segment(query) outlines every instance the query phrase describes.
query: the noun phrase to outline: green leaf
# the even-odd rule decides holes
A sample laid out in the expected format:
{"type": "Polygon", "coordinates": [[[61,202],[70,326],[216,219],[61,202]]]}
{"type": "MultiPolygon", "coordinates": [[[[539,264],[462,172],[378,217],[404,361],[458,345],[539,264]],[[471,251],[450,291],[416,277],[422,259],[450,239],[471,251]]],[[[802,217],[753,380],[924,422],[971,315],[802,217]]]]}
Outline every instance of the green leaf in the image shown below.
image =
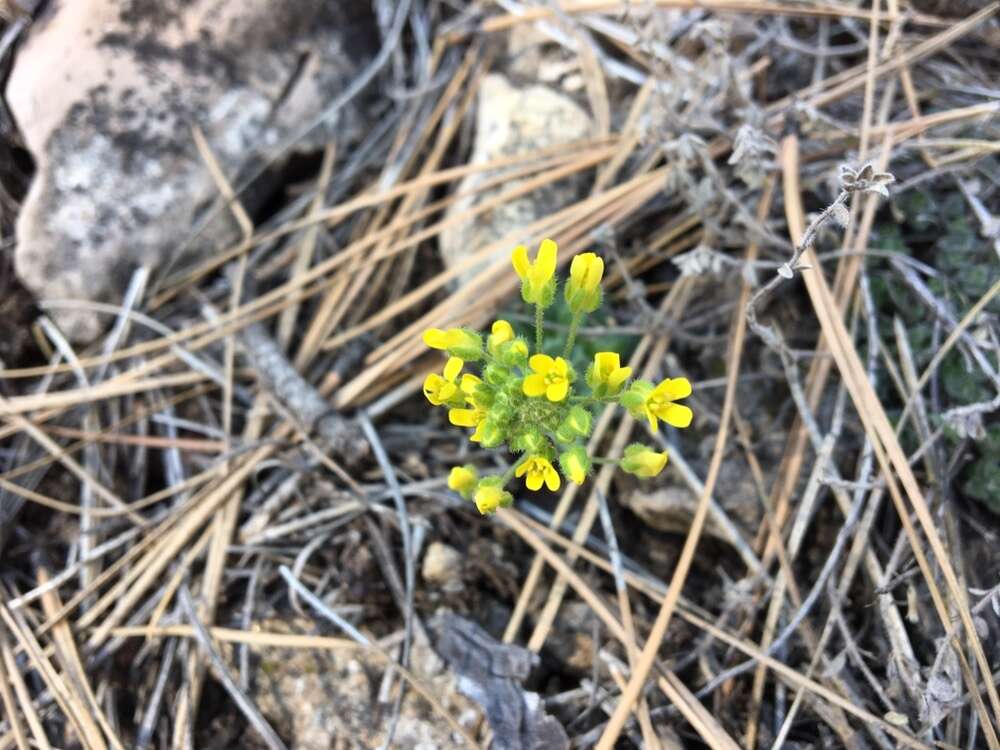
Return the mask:
{"type": "Polygon", "coordinates": [[[941,367],[941,379],[946,393],[955,403],[966,404],[981,402],[988,400],[992,395],[985,377],[980,371],[967,371],[962,358],[958,355],[947,356],[941,367]]]}
{"type": "Polygon", "coordinates": [[[963,486],[963,491],[969,496],[981,502],[990,510],[995,513],[1000,514],[1000,463],[995,456],[985,456],[974,463],[963,486]]]}

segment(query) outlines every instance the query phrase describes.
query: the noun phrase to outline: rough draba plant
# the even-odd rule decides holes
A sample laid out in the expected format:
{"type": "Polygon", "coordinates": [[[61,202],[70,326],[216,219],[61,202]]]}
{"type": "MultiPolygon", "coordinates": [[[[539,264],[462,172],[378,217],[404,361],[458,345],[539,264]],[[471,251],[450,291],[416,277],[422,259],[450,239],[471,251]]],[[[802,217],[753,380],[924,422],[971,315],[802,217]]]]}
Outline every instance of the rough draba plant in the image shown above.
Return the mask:
{"type": "Polygon", "coordinates": [[[630,380],[631,368],[622,366],[617,352],[598,352],[580,380],[571,363],[577,331],[585,315],[600,308],[604,261],[592,252],[574,256],[564,294],[572,318],[564,348],[559,357],[543,351],[544,312],[557,297],[557,245],[548,238],[541,243],[533,262],[524,246],[518,246],[511,255],[514,269],[521,280],[521,298],[535,308],[534,349],[504,320],[495,320],[485,341],[478,332],[462,328],[426,330],[422,339],[428,346],[450,354],[441,374],[428,374],[423,391],[431,404],[447,408],[451,424],[473,429],[470,440],[490,449],[504,445],[519,457],[504,474],[480,477],[473,464],[451,469],[448,486],[474,502],[483,515],[512,504],[513,496],[505,489],[513,478],[523,478],[528,490],[559,490],[563,478],[583,485],[594,464],[610,462],[639,477],[654,477],[666,466],[668,455],[638,442],[628,446],[619,460],[589,456],[585,441],[591,434],[595,407],[617,402],[657,431],[659,420],[683,429],[692,422],[692,409],[676,402],[690,395],[692,387],[686,378],[666,379],[657,384],[644,380],[630,380]],[[481,364],[481,375],[462,371],[468,362],[481,364]]]}

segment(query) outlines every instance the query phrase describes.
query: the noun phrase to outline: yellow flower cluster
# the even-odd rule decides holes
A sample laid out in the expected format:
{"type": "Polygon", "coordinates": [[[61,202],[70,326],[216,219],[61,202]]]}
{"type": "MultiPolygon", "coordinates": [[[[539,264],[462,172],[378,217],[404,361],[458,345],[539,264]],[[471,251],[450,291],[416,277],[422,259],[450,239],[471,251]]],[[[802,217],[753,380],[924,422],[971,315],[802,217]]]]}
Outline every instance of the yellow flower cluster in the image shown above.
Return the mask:
{"type": "MultiPolygon", "coordinates": [[[[573,316],[564,351],[560,357],[542,351],[544,312],[556,299],[558,249],[555,242],[545,239],[532,261],[523,245],[513,250],[511,262],[520,280],[523,300],[536,308],[534,351],[507,320],[495,320],[485,341],[478,332],[462,328],[426,330],[422,338],[427,346],[449,353],[442,372],[427,375],[422,389],[430,404],[447,407],[450,423],[473,430],[469,439],[488,449],[504,444],[519,457],[505,474],[481,477],[473,464],[453,468],[448,479],[449,488],[475,503],[480,513],[488,514],[513,503],[513,495],[505,489],[513,478],[523,479],[528,490],[558,491],[564,479],[583,485],[597,460],[589,455],[585,441],[590,436],[595,407],[618,402],[656,433],[660,420],[674,427],[685,428],[693,421],[690,408],[677,402],[691,394],[691,386],[686,378],[667,379],[657,384],[643,380],[630,381],[632,371],[615,352],[598,352],[582,377],[586,390],[581,389],[571,358],[577,330],[584,316],[600,308],[604,261],[592,252],[574,256],[563,296],[573,316]],[[467,363],[480,363],[481,375],[462,371],[467,363]]],[[[607,461],[640,478],[656,477],[667,464],[667,454],[638,443],[628,446],[619,460],[607,461]]]]}

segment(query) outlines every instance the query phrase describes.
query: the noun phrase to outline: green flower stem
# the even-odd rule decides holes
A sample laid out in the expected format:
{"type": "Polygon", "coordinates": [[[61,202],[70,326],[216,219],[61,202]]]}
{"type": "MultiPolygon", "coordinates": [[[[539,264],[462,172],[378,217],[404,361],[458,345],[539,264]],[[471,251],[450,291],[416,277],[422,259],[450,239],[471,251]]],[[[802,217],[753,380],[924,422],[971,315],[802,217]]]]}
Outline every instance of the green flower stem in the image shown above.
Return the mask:
{"type": "Polygon", "coordinates": [[[543,323],[544,311],[542,306],[536,303],[535,310],[535,333],[536,353],[542,353],[543,331],[544,321],[543,323]]]}
{"type": "Polygon", "coordinates": [[[515,472],[522,464],[528,460],[529,456],[526,452],[502,475],[502,487],[505,487],[514,477],[515,472]]]}
{"type": "Polygon", "coordinates": [[[591,457],[590,461],[594,464],[603,464],[620,465],[620,459],[602,458],[595,457],[591,457]]]}
{"type": "Polygon", "coordinates": [[[579,326],[583,316],[581,312],[575,312],[571,321],[568,335],[563,354],[563,358],[568,360],[573,347],[579,326]]]}
{"type": "Polygon", "coordinates": [[[570,396],[569,401],[584,406],[603,404],[605,405],[618,403],[618,395],[613,396],[602,397],[586,396],[570,396]]]}

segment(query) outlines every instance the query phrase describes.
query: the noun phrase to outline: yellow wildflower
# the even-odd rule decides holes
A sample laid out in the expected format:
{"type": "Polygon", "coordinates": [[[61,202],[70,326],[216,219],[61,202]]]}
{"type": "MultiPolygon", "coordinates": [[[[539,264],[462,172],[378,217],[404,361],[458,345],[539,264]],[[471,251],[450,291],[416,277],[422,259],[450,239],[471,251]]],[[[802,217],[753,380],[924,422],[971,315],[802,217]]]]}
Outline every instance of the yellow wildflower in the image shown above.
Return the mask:
{"type": "Polygon", "coordinates": [[[514,476],[519,477],[526,475],[525,484],[530,491],[538,491],[544,483],[552,491],[558,490],[561,484],[559,475],[548,459],[542,456],[530,456],[516,469],[514,476]]]}
{"type": "Polygon", "coordinates": [[[615,352],[600,352],[595,355],[593,366],[588,369],[587,382],[591,389],[596,391],[603,386],[605,394],[615,394],[630,376],[632,371],[630,367],[621,367],[619,354],[615,352]]]}
{"type": "Polygon", "coordinates": [[[664,379],[654,387],[652,383],[645,381],[636,381],[622,397],[622,403],[637,418],[647,418],[650,428],[654,433],[658,431],[658,420],[662,420],[673,427],[684,428],[690,425],[694,414],[689,407],[674,402],[690,395],[692,391],[689,381],[685,378],[664,379]]]}
{"type": "Polygon", "coordinates": [[[478,482],[478,474],[474,466],[471,465],[452,467],[448,480],[448,487],[452,490],[458,492],[462,497],[467,499],[471,497],[475,489],[478,482]]]}
{"type": "Polygon", "coordinates": [[[460,358],[450,357],[443,370],[443,376],[436,373],[429,373],[423,382],[423,391],[429,402],[436,406],[455,402],[462,403],[462,397],[459,391],[459,386],[456,380],[464,364],[460,358]]]}
{"type": "Polygon", "coordinates": [[[523,381],[523,392],[530,397],[538,397],[544,395],[549,401],[558,402],[566,398],[569,388],[569,374],[568,363],[560,357],[553,358],[544,354],[536,354],[530,358],[529,365],[534,374],[528,375],[523,381]]]}
{"type": "Polygon", "coordinates": [[[540,245],[534,262],[529,261],[527,248],[522,245],[517,246],[512,253],[512,264],[515,271],[522,281],[522,298],[530,304],[543,305],[551,304],[552,288],[551,283],[555,273],[557,261],[557,246],[555,242],[549,239],[544,239],[540,245]]]}
{"type": "Polygon", "coordinates": [[[664,468],[668,459],[667,451],[657,452],[646,446],[638,443],[627,447],[620,465],[623,470],[636,476],[644,478],[651,478],[657,476],[664,468]]]}
{"type": "Polygon", "coordinates": [[[585,312],[592,312],[600,306],[601,299],[600,286],[604,269],[604,261],[594,253],[583,253],[575,256],[571,262],[570,278],[565,290],[565,297],[570,308],[574,313],[585,312]]]}

